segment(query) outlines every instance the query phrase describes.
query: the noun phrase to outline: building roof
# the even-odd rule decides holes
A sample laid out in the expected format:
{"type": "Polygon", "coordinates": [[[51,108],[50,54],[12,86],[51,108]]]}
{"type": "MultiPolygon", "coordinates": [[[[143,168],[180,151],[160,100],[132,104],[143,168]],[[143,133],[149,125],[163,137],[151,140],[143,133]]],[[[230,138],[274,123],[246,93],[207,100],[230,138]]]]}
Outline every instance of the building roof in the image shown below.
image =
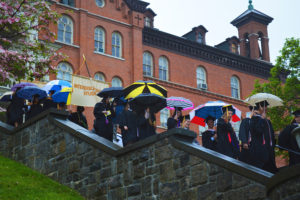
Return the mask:
{"type": "Polygon", "coordinates": [[[167,33],[160,31],[156,29],[144,27],[143,32],[143,44],[149,46],[169,51],[186,56],[201,60],[221,66],[239,71],[256,76],[266,79],[270,76],[270,69],[274,66],[270,63],[266,62],[252,59],[222,50],[207,45],[196,43],[198,42],[193,41],[167,33]]]}
{"type": "Polygon", "coordinates": [[[249,22],[250,21],[256,21],[261,23],[267,25],[273,20],[273,18],[255,9],[249,9],[247,10],[231,22],[231,24],[237,27],[239,27],[249,22]]]}
{"type": "Polygon", "coordinates": [[[124,0],[124,1],[128,6],[131,10],[138,12],[143,13],[146,11],[146,7],[150,4],[148,3],[143,1],[137,0],[124,0]]]}

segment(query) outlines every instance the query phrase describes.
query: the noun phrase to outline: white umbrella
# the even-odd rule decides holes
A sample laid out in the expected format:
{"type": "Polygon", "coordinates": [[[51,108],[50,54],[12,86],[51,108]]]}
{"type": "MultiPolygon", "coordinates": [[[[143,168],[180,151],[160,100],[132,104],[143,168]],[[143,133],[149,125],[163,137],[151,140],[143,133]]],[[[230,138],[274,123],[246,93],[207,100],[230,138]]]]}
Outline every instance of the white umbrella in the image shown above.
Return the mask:
{"type": "Polygon", "coordinates": [[[267,100],[266,101],[270,104],[269,105],[268,107],[272,107],[283,106],[283,100],[280,98],[272,94],[266,93],[258,93],[244,100],[244,102],[249,104],[253,106],[255,106],[255,102],[256,103],[267,100]]]}

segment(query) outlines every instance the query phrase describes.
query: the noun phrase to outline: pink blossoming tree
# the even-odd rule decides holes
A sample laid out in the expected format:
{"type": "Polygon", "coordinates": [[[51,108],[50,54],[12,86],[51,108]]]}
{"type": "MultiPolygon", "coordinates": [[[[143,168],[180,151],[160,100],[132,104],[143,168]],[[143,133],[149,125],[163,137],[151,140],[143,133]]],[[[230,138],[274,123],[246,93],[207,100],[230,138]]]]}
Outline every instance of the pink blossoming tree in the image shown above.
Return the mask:
{"type": "Polygon", "coordinates": [[[0,83],[4,84],[9,82],[9,78],[13,78],[18,81],[25,78],[31,80],[35,78],[41,78],[45,75],[55,71],[52,62],[58,59],[63,59],[62,55],[56,53],[56,51],[50,44],[55,35],[55,34],[50,31],[49,24],[57,22],[58,14],[51,10],[49,3],[44,0],[1,0],[0,5],[0,83]]]}

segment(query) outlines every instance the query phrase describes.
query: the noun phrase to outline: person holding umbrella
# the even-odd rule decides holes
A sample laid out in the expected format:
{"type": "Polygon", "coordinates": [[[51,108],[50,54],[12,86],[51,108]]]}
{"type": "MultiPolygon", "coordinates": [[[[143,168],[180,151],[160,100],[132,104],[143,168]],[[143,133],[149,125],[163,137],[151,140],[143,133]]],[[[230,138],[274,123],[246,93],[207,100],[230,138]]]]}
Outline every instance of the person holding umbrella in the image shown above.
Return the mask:
{"type": "Polygon", "coordinates": [[[151,136],[156,134],[156,119],[154,114],[150,109],[148,106],[146,109],[141,112],[138,116],[138,127],[140,139],[144,139],[151,136]]]}
{"type": "Polygon", "coordinates": [[[93,113],[94,113],[95,118],[94,123],[94,127],[96,134],[98,134],[100,136],[105,138],[110,141],[113,141],[113,128],[112,119],[115,115],[115,113],[110,103],[110,98],[108,97],[104,97],[101,102],[99,102],[95,105],[93,113]]]}
{"type": "Polygon", "coordinates": [[[204,132],[202,134],[202,143],[204,147],[212,150],[217,151],[217,136],[216,132],[214,128],[214,124],[215,118],[210,116],[208,116],[205,120],[206,124],[207,122],[208,129],[204,132]]]}
{"type": "Polygon", "coordinates": [[[167,123],[168,130],[172,129],[173,128],[177,128],[181,127],[181,124],[183,120],[182,112],[182,108],[176,107],[174,112],[172,116],[173,117],[168,118],[167,123]]]}
{"type": "Polygon", "coordinates": [[[233,105],[227,105],[222,107],[222,111],[223,113],[222,117],[218,119],[217,126],[217,136],[218,140],[217,145],[217,150],[218,152],[233,158],[238,159],[239,155],[239,143],[237,139],[234,131],[230,123],[231,118],[235,111],[232,106],[233,105]]]}
{"type": "Polygon", "coordinates": [[[43,100],[43,110],[47,110],[51,108],[57,108],[57,103],[54,102],[52,98],[52,96],[55,92],[55,90],[49,90],[49,96],[43,100]]]}
{"type": "Polygon", "coordinates": [[[12,101],[7,110],[7,116],[8,118],[7,123],[11,125],[16,127],[23,123],[23,117],[25,105],[25,100],[19,97],[18,98],[17,92],[22,88],[20,87],[16,87],[14,92],[12,95],[12,101]]]}
{"type": "Polygon", "coordinates": [[[37,94],[35,95],[33,95],[33,97],[32,102],[28,111],[26,114],[26,120],[28,120],[34,117],[42,112],[43,110],[42,106],[40,104],[39,95],[37,94]]]}
{"type": "MultiPolygon", "coordinates": [[[[278,144],[281,146],[299,153],[300,154],[300,149],[294,136],[291,134],[294,129],[300,126],[300,110],[296,110],[296,111],[292,113],[294,115],[294,119],[291,124],[286,127],[279,135],[278,140],[278,144]]],[[[299,163],[300,163],[300,156],[292,152],[289,152],[289,166],[295,165],[299,163]]]]}
{"type": "Polygon", "coordinates": [[[274,152],[275,142],[274,131],[271,123],[266,117],[267,108],[269,103],[265,100],[255,103],[255,108],[256,112],[253,115],[250,121],[251,144],[250,145],[249,152],[251,156],[251,164],[257,167],[272,173],[277,173],[277,168],[275,162],[275,150],[274,152]]]}

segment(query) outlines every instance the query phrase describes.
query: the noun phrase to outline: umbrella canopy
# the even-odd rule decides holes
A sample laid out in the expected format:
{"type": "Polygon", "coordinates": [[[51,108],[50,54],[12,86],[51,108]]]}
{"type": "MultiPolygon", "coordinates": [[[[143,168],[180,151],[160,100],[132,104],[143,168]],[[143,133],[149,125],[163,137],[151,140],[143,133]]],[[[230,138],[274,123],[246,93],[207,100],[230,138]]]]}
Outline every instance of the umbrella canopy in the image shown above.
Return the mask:
{"type": "Polygon", "coordinates": [[[126,99],[134,98],[141,94],[146,93],[146,94],[149,93],[155,94],[163,97],[167,97],[167,90],[161,86],[157,84],[152,81],[137,81],[124,89],[123,91],[123,95],[125,98],[126,99]]]}
{"type": "Polygon", "coordinates": [[[62,80],[53,80],[49,82],[41,89],[44,89],[48,94],[50,90],[52,90],[56,92],[59,91],[64,88],[67,87],[71,88],[72,86],[72,84],[70,82],[62,80]]]}
{"type": "Polygon", "coordinates": [[[36,86],[25,86],[16,93],[18,97],[29,100],[31,100],[34,95],[39,95],[39,99],[43,99],[43,98],[47,97],[47,95],[46,91],[36,86]]]}
{"type": "Polygon", "coordinates": [[[59,103],[66,103],[66,105],[70,105],[71,101],[71,96],[72,88],[68,87],[63,88],[61,91],[59,91],[57,92],[52,95],[52,98],[54,102],[59,103]]]}
{"type": "Polygon", "coordinates": [[[38,86],[34,84],[29,82],[24,82],[16,84],[11,88],[12,91],[16,91],[18,87],[19,88],[24,88],[26,86],[36,86],[36,87],[38,86]]]}
{"type": "Polygon", "coordinates": [[[123,92],[123,87],[108,87],[110,88],[105,88],[100,92],[96,95],[103,98],[109,97],[113,97],[113,98],[122,96],[123,92]]]}
{"type": "Polygon", "coordinates": [[[6,92],[0,97],[0,101],[4,102],[11,101],[12,97],[13,91],[10,91],[6,92]]]}
{"type": "Polygon", "coordinates": [[[265,101],[265,100],[269,103],[268,107],[272,107],[283,106],[283,102],[282,99],[272,94],[266,93],[258,93],[254,95],[249,97],[243,101],[253,106],[255,106],[255,103],[262,102],[260,101],[265,101]]]}
{"type": "MultiPolygon", "coordinates": [[[[194,109],[190,112],[190,116],[191,122],[202,126],[204,127],[205,125],[205,119],[209,116],[213,117],[217,119],[218,119],[223,115],[222,111],[222,107],[229,104],[222,101],[208,101],[207,103],[200,105],[194,109]]],[[[232,118],[232,121],[235,122],[239,121],[241,118],[241,111],[235,107],[233,105],[234,111],[232,118]]]]}
{"type": "Polygon", "coordinates": [[[141,111],[146,109],[148,106],[150,109],[150,111],[155,113],[166,107],[166,99],[163,97],[155,94],[147,93],[145,94],[141,94],[129,101],[129,103],[132,109],[137,111],[141,111]]]}
{"type": "Polygon", "coordinates": [[[195,108],[194,107],[194,104],[188,99],[181,97],[177,97],[171,96],[173,97],[170,97],[166,99],[167,101],[167,108],[170,109],[175,109],[175,107],[180,108],[182,108],[182,110],[186,110],[195,108]]]}

